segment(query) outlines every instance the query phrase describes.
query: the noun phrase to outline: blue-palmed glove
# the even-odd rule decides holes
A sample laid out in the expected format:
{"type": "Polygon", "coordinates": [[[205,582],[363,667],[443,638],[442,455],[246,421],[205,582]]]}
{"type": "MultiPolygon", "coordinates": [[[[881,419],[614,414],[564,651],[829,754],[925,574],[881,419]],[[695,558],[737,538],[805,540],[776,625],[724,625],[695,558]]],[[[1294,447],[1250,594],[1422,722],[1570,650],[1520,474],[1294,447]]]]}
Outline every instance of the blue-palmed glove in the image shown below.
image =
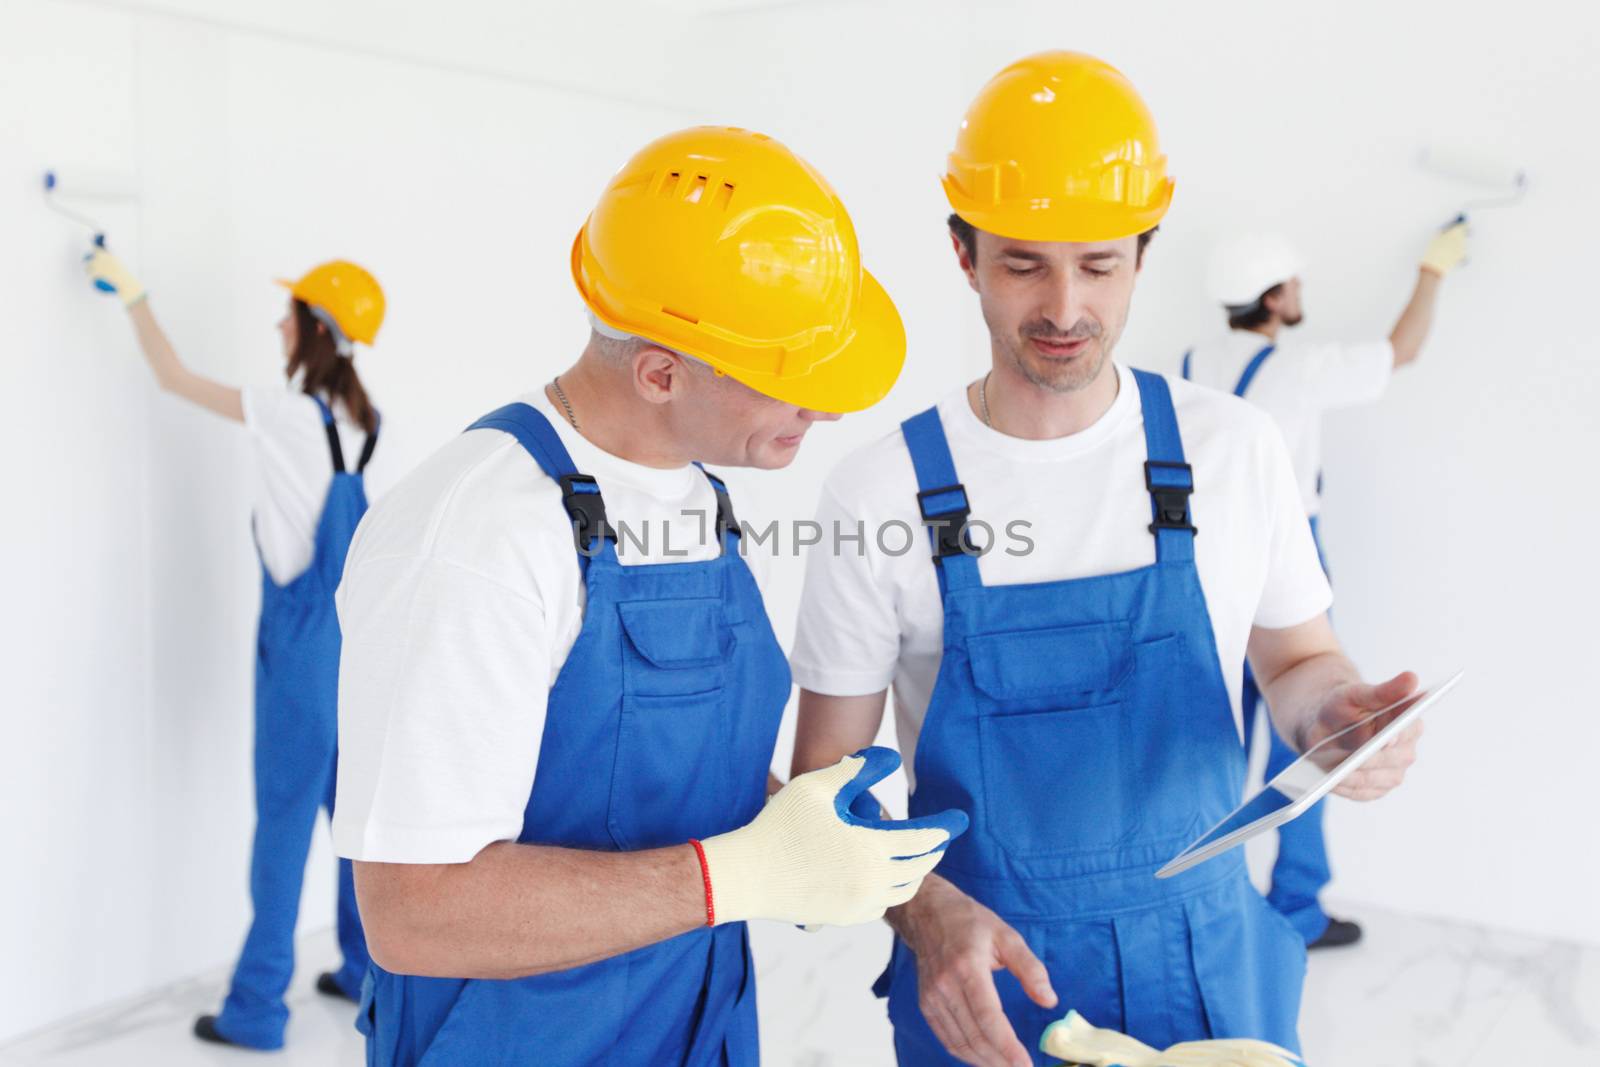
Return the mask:
{"type": "Polygon", "coordinates": [[[884,820],[875,802],[862,800],[868,789],[900,766],[900,757],[888,748],[870,747],[828,767],[797,776],[772,797],[759,815],[748,825],[699,843],[708,897],[708,922],[718,923],[762,918],[804,925],[850,925],[878,919],[889,908],[909,900],[942,857],[945,846],[968,827],[967,815],[957,809],[909,820],[884,820]]]}
{"type": "Polygon", "coordinates": [[[146,297],[146,290],[121,260],[105,249],[97,247],[94,251],[85,256],[85,272],[97,289],[105,293],[116,295],[127,308],[146,297]]]}

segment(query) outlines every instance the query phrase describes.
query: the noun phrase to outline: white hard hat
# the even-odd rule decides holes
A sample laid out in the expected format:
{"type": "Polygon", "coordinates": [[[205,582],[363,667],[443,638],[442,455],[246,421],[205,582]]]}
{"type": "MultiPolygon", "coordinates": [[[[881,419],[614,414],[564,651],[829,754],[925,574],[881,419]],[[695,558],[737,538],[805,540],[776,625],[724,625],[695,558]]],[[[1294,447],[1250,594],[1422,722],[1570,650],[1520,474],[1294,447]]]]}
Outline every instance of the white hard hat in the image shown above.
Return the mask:
{"type": "Polygon", "coordinates": [[[1304,269],[1303,258],[1285,238],[1277,234],[1246,234],[1224,241],[1215,248],[1208,268],[1207,289],[1211,298],[1228,307],[1246,307],[1255,303],[1266,291],[1299,275],[1304,269]]]}

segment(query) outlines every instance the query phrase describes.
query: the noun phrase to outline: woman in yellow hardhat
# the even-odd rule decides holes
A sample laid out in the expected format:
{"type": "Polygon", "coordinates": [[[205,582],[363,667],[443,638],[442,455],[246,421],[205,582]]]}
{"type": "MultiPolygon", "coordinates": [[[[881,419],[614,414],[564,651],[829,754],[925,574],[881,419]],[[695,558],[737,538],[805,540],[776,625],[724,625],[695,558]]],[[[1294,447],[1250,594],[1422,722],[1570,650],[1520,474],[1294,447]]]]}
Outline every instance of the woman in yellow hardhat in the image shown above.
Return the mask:
{"type": "MultiPolygon", "coordinates": [[[[143,352],[162,388],[248,428],[260,470],[252,523],[263,572],[255,687],[255,789],[257,812],[250,880],[254,916],[221,1013],[198,1018],[194,1033],[204,1040],[259,1049],[281,1048],[288,1011],[283,998],[293,972],[294,931],[309,844],[319,806],[332,812],[336,740],[336,698],[340,641],[333,596],[356,525],[368,506],[363,477],[378,437],[378,418],[353,364],[354,343],[371,344],[384,317],[383,291],[367,270],[343,260],[325,263],[285,286],[290,292],[287,311],[279,323],[289,389],[234,387],[205,378],[184,365],[153,315],[143,287],[119,259],[99,248],[86,263],[97,289],[119,296],[128,311],[143,352]]],[[[318,991],[356,1000],[369,963],[348,861],[339,862],[338,937],[344,960],[340,970],[319,975],[318,991]]]]}

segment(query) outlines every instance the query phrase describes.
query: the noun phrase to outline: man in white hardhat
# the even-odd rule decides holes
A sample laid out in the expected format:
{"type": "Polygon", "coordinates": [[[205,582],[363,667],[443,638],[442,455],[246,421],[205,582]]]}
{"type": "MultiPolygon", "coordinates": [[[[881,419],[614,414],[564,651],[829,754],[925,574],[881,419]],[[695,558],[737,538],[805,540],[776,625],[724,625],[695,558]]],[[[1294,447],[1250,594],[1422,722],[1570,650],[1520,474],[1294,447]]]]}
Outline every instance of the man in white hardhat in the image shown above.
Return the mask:
{"type": "MultiPolygon", "coordinates": [[[[1265,233],[1240,235],[1217,246],[1206,276],[1209,295],[1225,308],[1230,331],[1193,347],[1183,358],[1183,377],[1241,397],[1268,413],[1284,434],[1320,558],[1322,551],[1319,526],[1321,479],[1321,422],[1324,411],[1376,401],[1383,394],[1393,370],[1416,360],[1430,328],[1442,279],[1465,259],[1468,232],[1465,220],[1460,218],[1434,237],[1422,258],[1412,296],[1386,338],[1354,343],[1307,343],[1283,337],[1283,331],[1302,323],[1301,277],[1305,261],[1285,237],[1265,233]]],[[[1303,935],[1311,949],[1354,944],[1362,935],[1357,923],[1328,917],[1317,898],[1330,879],[1320,805],[1282,828],[1268,901],[1303,935]]],[[[1243,694],[1245,744],[1250,746],[1261,694],[1247,666],[1243,694]]],[[[1290,764],[1296,755],[1270,727],[1270,747],[1266,773],[1269,778],[1290,764]]]]}

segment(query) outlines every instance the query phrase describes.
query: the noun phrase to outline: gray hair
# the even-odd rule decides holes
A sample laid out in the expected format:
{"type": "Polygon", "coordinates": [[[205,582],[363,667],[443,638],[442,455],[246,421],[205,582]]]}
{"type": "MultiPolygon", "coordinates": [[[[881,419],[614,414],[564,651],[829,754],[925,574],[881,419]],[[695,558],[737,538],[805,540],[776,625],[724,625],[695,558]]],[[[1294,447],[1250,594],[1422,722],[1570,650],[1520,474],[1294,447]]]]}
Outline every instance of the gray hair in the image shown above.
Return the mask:
{"type": "Polygon", "coordinates": [[[690,364],[709,367],[703,360],[660,343],[615,328],[602,321],[592,310],[588,310],[588,319],[594,336],[593,342],[598,351],[610,362],[621,364],[632,358],[642,346],[662,349],[674,353],[690,364]]]}

